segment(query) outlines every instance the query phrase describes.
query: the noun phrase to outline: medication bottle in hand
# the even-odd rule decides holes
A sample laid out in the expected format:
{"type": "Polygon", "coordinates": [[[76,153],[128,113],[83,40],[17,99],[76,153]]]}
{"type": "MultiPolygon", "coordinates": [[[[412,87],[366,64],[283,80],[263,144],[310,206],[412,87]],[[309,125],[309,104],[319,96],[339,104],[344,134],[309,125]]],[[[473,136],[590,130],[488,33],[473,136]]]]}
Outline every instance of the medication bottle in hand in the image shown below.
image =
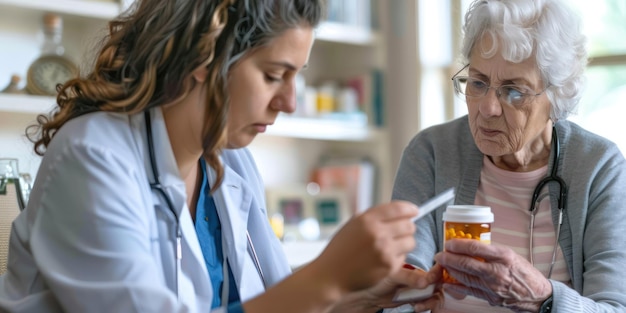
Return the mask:
{"type": "MultiPolygon", "coordinates": [[[[491,227],[494,220],[494,216],[489,206],[465,205],[449,205],[443,214],[444,228],[444,245],[447,240],[460,238],[478,240],[489,245],[491,241],[491,227]]],[[[444,270],[443,275],[443,281],[449,283],[459,283],[444,270]]]]}

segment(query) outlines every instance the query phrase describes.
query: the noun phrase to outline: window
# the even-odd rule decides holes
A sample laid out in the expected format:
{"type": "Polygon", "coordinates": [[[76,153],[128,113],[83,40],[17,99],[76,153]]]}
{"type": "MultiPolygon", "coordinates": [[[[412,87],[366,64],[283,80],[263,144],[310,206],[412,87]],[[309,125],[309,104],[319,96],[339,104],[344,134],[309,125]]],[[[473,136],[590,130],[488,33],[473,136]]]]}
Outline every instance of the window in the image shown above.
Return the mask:
{"type": "Polygon", "coordinates": [[[448,90],[440,86],[447,86],[449,78],[448,74],[454,55],[451,38],[453,24],[451,23],[450,0],[440,0],[438,1],[418,1],[418,27],[420,79],[420,101],[422,105],[420,109],[420,126],[423,128],[446,121],[449,117],[446,103],[450,96],[448,90]]]}
{"type": "Polygon", "coordinates": [[[626,113],[626,106],[624,102],[626,98],[626,39],[626,1],[605,0],[601,1],[571,0],[572,5],[577,9],[583,18],[583,31],[587,37],[590,60],[586,74],[587,80],[587,86],[578,108],[578,113],[569,119],[593,132],[603,136],[615,142],[620,148],[623,154],[626,154],[626,137],[622,135],[620,126],[626,113]]]}
{"type": "Polygon", "coordinates": [[[471,0],[440,0],[438,1],[418,1],[418,19],[420,79],[421,88],[420,99],[420,125],[422,129],[432,125],[438,124],[459,116],[467,114],[467,109],[463,99],[455,97],[450,76],[463,66],[457,61],[460,49],[462,20],[471,0]]]}

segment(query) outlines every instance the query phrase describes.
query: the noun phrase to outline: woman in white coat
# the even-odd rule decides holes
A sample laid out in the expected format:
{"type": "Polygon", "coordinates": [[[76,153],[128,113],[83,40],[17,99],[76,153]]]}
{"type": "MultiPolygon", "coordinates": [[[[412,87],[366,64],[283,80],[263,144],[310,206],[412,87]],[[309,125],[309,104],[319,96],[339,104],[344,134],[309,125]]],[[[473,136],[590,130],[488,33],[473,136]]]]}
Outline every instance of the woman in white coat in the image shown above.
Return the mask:
{"type": "Polygon", "coordinates": [[[0,280],[0,312],[268,312],[375,312],[388,305],[397,288],[406,285],[420,287],[437,278],[401,268],[406,253],[414,247],[412,216],[417,215],[416,207],[403,201],[375,207],[347,222],[317,259],[291,276],[281,247],[268,224],[261,180],[251,156],[244,147],[273,124],[278,113],[295,111],[295,74],[306,66],[313,41],[313,29],[321,18],[322,6],[318,0],[142,0],[128,12],[110,23],[110,30],[88,76],[71,80],[59,88],[58,107],[49,118],[42,115],[28,132],[37,153],[44,155],[28,205],[12,226],[8,271],[0,280]]]}

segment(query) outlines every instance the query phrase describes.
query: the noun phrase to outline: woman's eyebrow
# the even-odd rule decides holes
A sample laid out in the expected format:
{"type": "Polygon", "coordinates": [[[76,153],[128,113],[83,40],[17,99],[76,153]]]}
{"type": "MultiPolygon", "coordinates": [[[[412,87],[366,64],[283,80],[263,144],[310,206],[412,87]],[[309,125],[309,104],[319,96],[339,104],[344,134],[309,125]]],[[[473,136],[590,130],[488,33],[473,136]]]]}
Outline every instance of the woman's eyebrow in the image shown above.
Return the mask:
{"type": "Polygon", "coordinates": [[[277,66],[285,68],[291,71],[295,71],[304,70],[308,68],[310,64],[306,63],[304,64],[301,69],[297,69],[299,68],[295,65],[289,62],[285,61],[271,61],[266,63],[272,66],[277,66]]]}
{"type": "Polygon", "coordinates": [[[272,61],[267,63],[270,65],[277,66],[285,68],[292,71],[297,71],[298,69],[295,65],[286,61],[272,61]]]}
{"type": "MultiPolygon", "coordinates": [[[[516,84],[530,86],[534,86],[529,80],[524,77],[512,77],[514,78],[499,79],[495,80],[501,82],[504,84],[516,84]]],[[[492,79],[486,75],[474,68],[469,68],[468,73],[472,74],[480,78],[487,78],[491,81],[493,80],[492,79]]]]}

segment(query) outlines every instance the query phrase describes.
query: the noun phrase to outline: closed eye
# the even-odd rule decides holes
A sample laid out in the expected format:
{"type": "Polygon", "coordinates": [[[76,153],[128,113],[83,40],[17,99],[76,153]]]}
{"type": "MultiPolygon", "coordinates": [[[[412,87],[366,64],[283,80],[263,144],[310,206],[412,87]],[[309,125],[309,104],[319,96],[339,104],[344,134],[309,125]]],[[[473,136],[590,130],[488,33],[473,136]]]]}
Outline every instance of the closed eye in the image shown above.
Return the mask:
{"type": "Polygon", "coordinates": [[[269,74],[265,74],[264,76],[266,81],[272,83],[278,83],[283,81],[282,77],[277,77],[269,74]]]}

